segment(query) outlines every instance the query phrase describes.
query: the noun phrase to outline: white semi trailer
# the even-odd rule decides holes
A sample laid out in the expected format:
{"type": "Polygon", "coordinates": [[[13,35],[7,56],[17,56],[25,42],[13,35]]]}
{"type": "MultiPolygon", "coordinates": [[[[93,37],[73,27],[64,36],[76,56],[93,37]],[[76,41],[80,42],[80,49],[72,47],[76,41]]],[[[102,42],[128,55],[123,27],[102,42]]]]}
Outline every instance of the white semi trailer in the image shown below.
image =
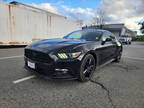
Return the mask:
{"type": "Polygon", "coordinates": [[[25,45],[31,42],[32,40],[54,38],[59,38],[64,36],[69,33],[73,31],[78,30],[82,28],[82,23],[80,22],[76,22],[68,20],[66,17],[56,14],[37,8],[27,5],[16,2],[9,3],[1,2],[0,3],[0,45],[25,45]]]}

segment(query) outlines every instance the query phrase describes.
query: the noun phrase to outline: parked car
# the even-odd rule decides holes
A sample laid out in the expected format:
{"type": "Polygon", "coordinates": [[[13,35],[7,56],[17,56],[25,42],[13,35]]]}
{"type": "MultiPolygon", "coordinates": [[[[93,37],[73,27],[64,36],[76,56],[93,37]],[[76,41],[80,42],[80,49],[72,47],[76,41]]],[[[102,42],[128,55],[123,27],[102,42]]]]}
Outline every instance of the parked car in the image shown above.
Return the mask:
{"type": "Polygon", "coordinates": [[[123,35],[119,37],[118,40],[123,43],[127,44],[131,44],[132,38],[129,36],[123,35]]]}
{"type": "Polygon", "coordinates": [[[85,29],[83,30],[75,31],[60,39],[47,39],[39,41],[30,45],[25,48],[25,68],[35,73],[36,75],[41,76],[45,78],[52,79],[78,79],[81,81],[89,81],[92,76],[95,70],[96,69],[104,64],[109,62],[112,61],[119,62],[121,58],[122,52],[122,46],[121,44],[115,37],[111,32],[103,30],[93,29],[85,29]]]}

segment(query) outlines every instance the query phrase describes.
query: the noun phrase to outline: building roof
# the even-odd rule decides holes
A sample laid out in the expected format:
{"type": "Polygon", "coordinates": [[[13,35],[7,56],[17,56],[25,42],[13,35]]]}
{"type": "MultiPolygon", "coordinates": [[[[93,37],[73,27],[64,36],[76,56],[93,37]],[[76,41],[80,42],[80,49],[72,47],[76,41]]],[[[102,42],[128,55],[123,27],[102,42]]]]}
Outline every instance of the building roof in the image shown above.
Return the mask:
{"type": "Polygon", "coordinates": [[[58,16],[63,17],[67,18],[66,17],[55,13],[53,13],[49,11],[42,9],[29,5],[21,3],[16,1],[12,1],[11,3],[10,1],[10,4],[17,5],[22,5],[32,9],[34,9],[44,12],[52,14],[58,16]]]}
{"type": "Polygon", "coordinates": [[[88,26],[84,27],[82,28],[84,29],[89,28],[93,28],[100,29],[107,30],[111,32],[119,32],[119,34],[121,34],[124,28],[125,30],[125,32],[129,33],[134,34],[134,32],[126,27],[125,24],[121,23],[119,24],[111,24],[97,25],[92,26],[94,25],[90,26],[86,27],[88,26]]]}
{"type": "Polygon", "coordinates": [[[117,24],[103,24],[106,26],[115,26],[124,25],[124,23],[121,23],[117,24]]]}
{"type": "Polygon", "coordinates": [[[121,31],[123,27],[125,27],[123,23],[119,24],[111,24],[97,25],[85,27],[83,28],[101,28],[105,30],[114,31],[121,31]]]}

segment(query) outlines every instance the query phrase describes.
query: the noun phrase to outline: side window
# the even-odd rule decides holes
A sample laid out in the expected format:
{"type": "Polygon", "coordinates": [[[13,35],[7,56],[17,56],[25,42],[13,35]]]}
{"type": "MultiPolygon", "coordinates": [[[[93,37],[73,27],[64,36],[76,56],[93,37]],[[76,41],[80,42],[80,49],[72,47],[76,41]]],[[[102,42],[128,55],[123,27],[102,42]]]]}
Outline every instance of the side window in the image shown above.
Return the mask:
{"type": "Polygon", "coordinates": [[[110,38],[111,35],[110,32],[105,32],[103,36],[103,38],[108,39],[106,38],[110,38]]]}
{"type": "Polygon", "coordinates": [[[116,38],[114,34],[112,33],[110,33],[110,38],[113,40],[117,39],[116,38]]]}
{"type": "Polygon", "coordinates": [[[106,41],[115,41],[116,39],[115,35],[110,32],[108,32],[108,31],[104,33],[103,38],[106,39],[108,40],[106,41]]]}

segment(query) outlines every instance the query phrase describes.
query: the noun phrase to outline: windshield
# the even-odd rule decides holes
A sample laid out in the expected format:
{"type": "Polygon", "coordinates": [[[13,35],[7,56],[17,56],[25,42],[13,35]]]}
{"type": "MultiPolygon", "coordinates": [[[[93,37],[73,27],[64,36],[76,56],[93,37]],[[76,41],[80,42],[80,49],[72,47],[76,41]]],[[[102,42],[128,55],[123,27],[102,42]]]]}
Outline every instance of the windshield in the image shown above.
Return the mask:
{"type": "Polygon", "coordinates": [[[64,37],[66,39],[76,39],[81,40],[82,39],[88,41],[99,41],[100,38],[102,34],[102,32],[95,30],[83,30],[79,31],[76,31],[71,33],[64,37]]]}
{"type": "Polygon", "coordinates": [[[123,35],[120,37],[129,37],[124,35],[123,35]]]}

